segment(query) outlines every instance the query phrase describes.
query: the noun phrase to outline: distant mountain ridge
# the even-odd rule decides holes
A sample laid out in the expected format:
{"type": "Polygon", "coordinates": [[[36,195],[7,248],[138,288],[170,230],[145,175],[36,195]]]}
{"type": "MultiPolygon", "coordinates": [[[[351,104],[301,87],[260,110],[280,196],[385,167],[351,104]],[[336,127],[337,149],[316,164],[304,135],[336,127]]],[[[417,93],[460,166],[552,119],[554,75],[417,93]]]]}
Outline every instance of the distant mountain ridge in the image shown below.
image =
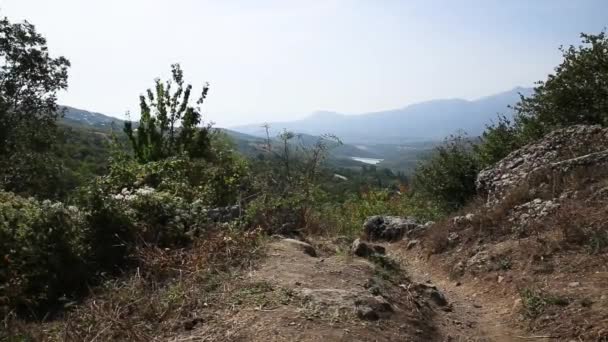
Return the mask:
{"type": "MultiPolygon", "coordinates": [[[[329,133],[335,134],[348,143],[402,143],[412,141],[437,140],[461,130],[471,135],[480,135],[487,124],[496,119],[498,114],[503,114],[508,117],[512,117],[512,110],[507,107],[519,101],[520,95],[529,96],[532,92],[531,88],[518,87],[511,90],[471,101],[462,99],[443,99],[428,101],[410,105],[404,108],[353,115],[348,115],[332,112],[323,111],[314,113],[308,117],[299,120],[270,123],[275,133],[283,129],[314,135],[329,133]]],[[[260,124],[235,126],[230,129],[240,132],[261,137],[264,131],[260,124]]]]}
{"type": "Polygon", "coordinates": [[[65,110],[63,120],[68,122],[73,122],[101,128],[110,127],[112,123],[115,123],[118,127],[122,127],[124,120],[119,119],[111,116],[106,115],[101,113],[93,112],[68,106],[62,106],[61,108],[65,110]]]}
{"type": "MultiPolygon", "coordinates": [[[[117,130],[121,132],[125,121],[120,119],[103,114],[67,106],[62,106],[65,110],[65,114],[62,120],[65,124],[91,128],[102,131],[107,131],[114,125],[117,130]]],[[[266,143],[266,139],[261,137],[222,128],[217,128],[221,131],[228,135],[235,143],[238,150],[247,155],[254,155],[261,152],[266,143]]],[[[336,158],[347,159],[351,157],[359,157],[376,158],[380,155],[352,145],[344,144],[331,150],[332,156],[336,158]]],[[[298,134],[293,140],[293,144],[301,144],[307,146],[313,146],[321,137],[305,134],[298,134]]],[[[278,143],[275,136],[272,137],[273,145],[278,143]]]]}

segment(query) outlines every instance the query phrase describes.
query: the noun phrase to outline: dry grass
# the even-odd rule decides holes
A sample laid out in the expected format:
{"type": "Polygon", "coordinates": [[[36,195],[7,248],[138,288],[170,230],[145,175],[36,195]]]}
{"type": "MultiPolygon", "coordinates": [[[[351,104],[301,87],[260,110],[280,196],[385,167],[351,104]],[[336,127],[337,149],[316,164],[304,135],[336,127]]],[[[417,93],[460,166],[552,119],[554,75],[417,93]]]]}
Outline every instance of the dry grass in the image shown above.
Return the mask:
{"type": "Polygon", "coordinates": [[[210,309],[227,302],[224,298],[234,276],[243,270],[252,267],[252,262],[259,257],[262,251],[258,233],[248,233],[237,231],[215,231],[200,239],[191,248],[175,250],[163,249],[151,246],[139,249],[137,254],[140,266],[131,274],[119,280],[111,280],[93,290],[88,300],[67,310],[61,319],[49,322],[31,322],[27,323],[12,319],[5,322],[6,337],[18,341],[44,341],[51,340],[74,341],[108,341],[112,340],[149,341],[159,340],[164,336],[176,331],[192,329],[199,323],[207,319],[206,314],[210,309]]]}

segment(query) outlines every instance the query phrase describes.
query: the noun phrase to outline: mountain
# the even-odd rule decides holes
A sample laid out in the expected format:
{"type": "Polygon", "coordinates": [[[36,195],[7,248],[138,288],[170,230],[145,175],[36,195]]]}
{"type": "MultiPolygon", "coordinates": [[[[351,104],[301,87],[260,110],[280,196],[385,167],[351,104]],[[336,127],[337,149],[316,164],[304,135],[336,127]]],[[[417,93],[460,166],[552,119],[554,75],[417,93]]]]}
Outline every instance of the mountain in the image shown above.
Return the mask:
{"type": "MultiPolygon", "coordinates": [[[[103,132],[108,132],[114,123],[117,132],[122,132],[124,121],[107,115],[67,106],[64,106],[65,114],[62,120],[63,124],[74,127],[82,131],[83,129],[92,132],[93,135],[103,132]]],[[[217,128],[221,131],[228,135],[233,141],[240,152],[249,156],[254,156],[261,152],[266,143],[265,138],[222,128],[217,128]]],[[[341,164],[345,164],[344,160],[350,160],[348,164],[361,165],[361,163],[349,159],[352,157],[373,158],[382,158],[380,154],[368,150],[357,146],[347,144],[343,144],[330,150],[332,160],[342,160],[341,164]]],[[[306,134],[297,134],[291,143],[310,147],[316,143],[322,137],[306,134]]],[[[279,146],[276,136],[272,136],[272,142],[275,146],[279,146]]]]}
{"type": "Polygon", "coordinates": [[[100,113],[94,112],[89,111],[67,106],[61,106],[65,110],[63,120],[65,123],[72,124],[77,124],[95,127],[98,128],[110,128],[113,122],[120,130],[122,128],[124,121],[120,119],[100,113]]]}
{"type": "MultiPolygon", "coordinates": [[[[415,141],[439,140],[460,130],[474,136],[481,134],[487,124],[495,120],[499,113],[508,117],[512,116],[512,110],[507,107],[516,103],[521,95],[529,96],[533,89],[517,87],[509,91],[470,101],[462,99],[440,99],[414,104],[403,108],[355,115],[348,115],[332,112],[316,112],[306,118],[299,120],[270,123],[274,134],[283,129],[314,135],[329,133],[335,134],[348,143],[371,144],[396,144],[415,141]]],[[[239,132],[260,136],[265,133],[260,124],[232,127],[232,129],[239,132]]]]}

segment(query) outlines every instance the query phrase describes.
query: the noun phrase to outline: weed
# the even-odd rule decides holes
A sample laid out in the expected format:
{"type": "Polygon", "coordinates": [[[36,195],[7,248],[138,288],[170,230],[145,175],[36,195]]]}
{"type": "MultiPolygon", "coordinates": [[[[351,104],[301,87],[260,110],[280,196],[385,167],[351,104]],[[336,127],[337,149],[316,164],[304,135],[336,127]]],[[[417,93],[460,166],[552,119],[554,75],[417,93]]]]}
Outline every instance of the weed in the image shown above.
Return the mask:
{"type": "Polygon", "coordinates": [[[506,257],[502,257],[498,259],[497,263],[500,270],[510,270],[512,267],[512,262],[510,258],[506,257]]]}
{"type": "Polygon", "coordinates": [[[539,290],[535,290],[530,288],[524,288],[520,293],[521,298],[525,316],[530,319],[534,319],[544,312],[547,306],[553,305],[562,306],[566,306],[570,303],[568,299],[547,294],[539,290]]]}

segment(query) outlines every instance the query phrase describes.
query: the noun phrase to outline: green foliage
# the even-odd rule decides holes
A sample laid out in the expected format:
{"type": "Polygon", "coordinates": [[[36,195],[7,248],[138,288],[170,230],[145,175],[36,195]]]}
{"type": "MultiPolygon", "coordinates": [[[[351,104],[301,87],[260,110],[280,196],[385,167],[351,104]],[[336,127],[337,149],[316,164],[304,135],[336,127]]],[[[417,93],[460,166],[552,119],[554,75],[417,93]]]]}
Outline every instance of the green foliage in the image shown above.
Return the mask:
{"type": "Polygon", "coordinates": [[[479,162],[474,154],[471,142],[463,136],[454,136],[445,140],[445,143],[437,148],[436,153],[418,167],[415,173],[413,181],[413,190],[423,197],[432,201],[442,208],[447,211],[455,210],[461,207],[476,194],[475,183],[475,179],[480,168],[479,162]]]}
{"type": "Polygon", "coordinates": [[[201,95],[196,101],[196,106],[190,105],[192,86],[184,84],[183,73],[179,64],[173,64],[172,69],[172,79],[164,83],[157,79],[154,91],[148,88],[147,97],[141,94],[140,101],[141,118],[137,130],[134,130],[130,121],[125,122],[124,130],[130,141],[135,155],[139,162],[145,163],[183,154],[193,158],[207,157],[209,152],[209,127],[198,127],[202,119],[200,108],[206,97],[209,89],[208,84],[204,86],[201,95]],[[178,88],[172,93],[172,89],[174,85],[178,88]]]}
{"type": "Polygon", "coordinates": [[[292,132],[285,131],[278,136],[279,143],[274,147],[268,135],[264,153],[254,162],[254,172],[256,176],[253,181],[253,185],[255,199],[249,203],[248,212],[248,218],[252,224],[261,226],[267,229],[274,229],[279,227],[284,223],[292,223],[299,227],[305,227],[313,206],[324,194],[319,185],[320,176],[323,171],[322,167],[330,149],[341,145],[341,141],[337,137],[330,135],[325,135],[312,144],[305,144],[292,132]]]}
{"type": "Polygon", "coordinates": [[[507,156],[511,152],[517,149],[523,145],[522,141],[517,128],[513,125],[511,121],[504,116],[500,116],[497,123],[487,126],[486,130],[482,133],[481,141],[473,146],[477,158],[480,164],[480,168],[486,168],[496,163],[507,156]]]}
{"type": "Polygon", "coordinates": [[[247,161],[233,150],[231,143],[223,133],[216,131],[210,134],[210,145],[209,150],[210,156],[207,160],[193,159],[185,155],[171,157],[157,161],[141,164],[118,148],[111,155],[108,174],[100,178],[97,183],[106,193],[118,193],[125,189],[130,190],[145,187],[149,187],[157,190],[176,194],[188,201],[197,201],[210,206],[223,206],[235,204],[246,185],[249,172],[249,167],[247,161]]]}
{"type": "Polygon", "coordinates": [[[46,200],[42,202],[32,199],[27,199],[5,192],[0,193],[0,313],[5,314],[12,310],[26,312],[44,305],[51,305],[84,289],[87,272],[85,260],[90,250],[84,242],[86,238],[86,215],[77,208],[46,200]]]}
{"type": "Polygon", "coordinates": [[[375,215],[411,216],[423,221],[435,220],[444,214],[441,209],[423,200],[415,194],[404,194],[400,195],[384,190],[374,190],[356,194],[351,194],[342,202],[336,202],[334,199],[327,202],[318,203],[315,207],[314,215],[318,225],[320,233],[327,235],[341,235],[354,237],[360,235],[362,225],[366,218],[375,215]]]}
{"type": "Polygon", "coordinates": [[[608,39],[604,31],[596,35],[582,34],[582,45],[575,47],[561,48],[564,60],[546,80],[538,83],[532,96],[523,98],[514,107],[516,114],[513,123],[505,117],[499,117],[498,122],[487,127],[479,142],[471,147],[469,141],[461,137],[449,141],[438,149],[437,153],[416,170],[414,178],[414,187],[421,195],[449,211],[459,208],[476,193],[474,183],[477,172],[483,168],[491,166],[518,148],[539,138],[554,129],[574,124],[592,124],[608,126],[608,39]]]}
{"type": "Polygon", "coordinates": [[[48,153],[56,139],[57,131],[55,122],[60,114],[56,101],[57,92],[67,88],[67,71],[70,64],[64,57],[52,58],[49,54],[45,38],[38,34],[33,25],[27,22],[12,24],[5,18],[0,20],[0,188],[26,194],[37,194],[43,196],[53,196],[58,187],[56,184],[59,179],[60,166],[52,159],[48,153]]]}
{"type": "Polygon", "coordinates": [[[521,100],[514,108],[517,114],[516,123],[522,134],[528,141],[535,139],[556,128],[578,124],[591,124],[608,125],[608,73],[608,38],[605,31],[596,35],[590,34],[581,34],[581,45],[562,48],[563,61],[555,69],[555,73],[549,75],[546,81],[538,83],[532,96],[521,100]]]}
{"type": "Polygon", "coordinates": [[[532,319],[537,317],[545,311],[548,306],[553,305],[562,306],[566,306],[570,303],[567,299],[554,296],[543,293],[542,291],[529,288],[525,288],[520,292],[520,296],[522,300],[523,310],[524,314],[527,318],[532,319]]]}

